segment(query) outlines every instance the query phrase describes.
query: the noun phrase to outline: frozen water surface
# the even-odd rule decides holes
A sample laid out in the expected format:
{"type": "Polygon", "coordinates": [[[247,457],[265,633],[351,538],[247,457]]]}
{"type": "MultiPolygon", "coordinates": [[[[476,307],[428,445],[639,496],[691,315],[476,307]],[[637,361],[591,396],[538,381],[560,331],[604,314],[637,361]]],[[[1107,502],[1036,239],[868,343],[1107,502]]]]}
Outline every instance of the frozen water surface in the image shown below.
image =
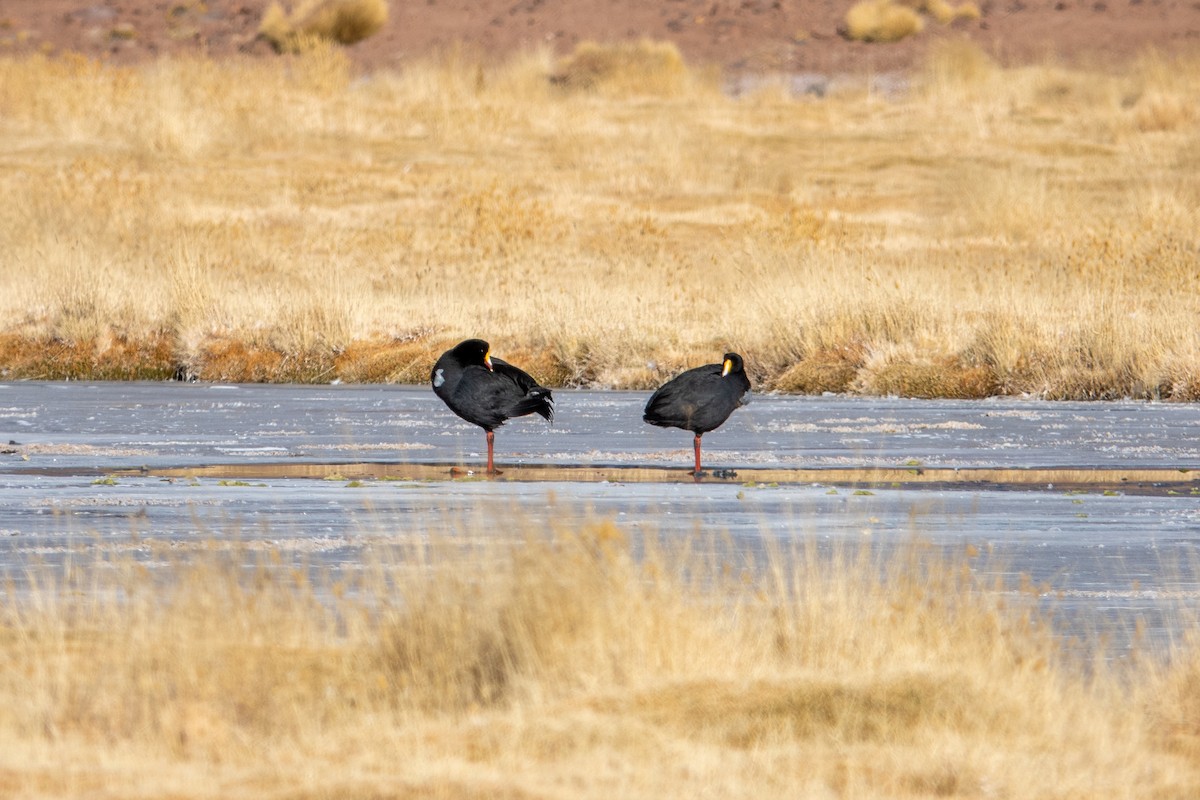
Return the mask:
{"type": "Polygon", "coordinates": [[[867,541],[882,548],[916,538],[949,548],[977,547],[976,569],[1021,576],[1053,589],[1047,600],[1071,626],[1132,628],[1137,621],[1164,638],[1185,610],[1200,602],[1200,583],[1193,561],[1200,538],[1200,453],[1200,406],[1180,404],[1043,402],[1022,400],[926,401],[886,398],[759,396],[703,441],[705,467],[738,471],[736,479],[681,480],[691,458],[691,434],[642,424],[643,392],[558,391],[554,426],[535,417],[515,420],[496,431],[496,457],[505,481],[449,480],[451,464],[478,468],[484,456],[484,433],[453,416],[428,389],[384,386],[238,386],[171,383],[18,383],[0,384],[0,572],[19,583],[34,568],[57,569],[77,551],[110,548],[145,555],[152,541],[175,547],[225,536],[336,568],[354,568],[364,542],[410,534],[491,530],[502,536],[520,525],[542,525],[598,516],[612,518],[629,530],[679,538],[701,531],[727,534],[731,546],[755,551],[766,541],[867,541]],[[1047,483],[856,483],[845,476],[880,469],[953,474],[981,469],[1049,471],[1047,483]],[[555,479],[521,480],[523,466],[610,467],[609,480],[555,479]],[[1142,470],[1171,482],[1055,483],[1054,475],[1081,475],[1142,470]],[[358,463],[385,469],[392,480],[349,481],[358,463]],[[761,476],[795,475],[797,480],[757,480],[761,476]],[[634,468],[660,468],[634,480],[634,468]]]}

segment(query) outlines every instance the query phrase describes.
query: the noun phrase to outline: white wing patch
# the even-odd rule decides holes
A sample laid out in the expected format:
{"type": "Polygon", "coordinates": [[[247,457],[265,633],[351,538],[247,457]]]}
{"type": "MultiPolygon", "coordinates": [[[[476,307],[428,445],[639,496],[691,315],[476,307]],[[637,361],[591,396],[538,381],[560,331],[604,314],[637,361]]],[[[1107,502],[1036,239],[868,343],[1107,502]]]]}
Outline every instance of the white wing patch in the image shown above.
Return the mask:
{"type": "Polygon", "coordinates": [[[433,382],[433,386],[436,388],[441,387],[445,383],[444,370],[442,369],[436,369],[435,376],[433,382]]]}

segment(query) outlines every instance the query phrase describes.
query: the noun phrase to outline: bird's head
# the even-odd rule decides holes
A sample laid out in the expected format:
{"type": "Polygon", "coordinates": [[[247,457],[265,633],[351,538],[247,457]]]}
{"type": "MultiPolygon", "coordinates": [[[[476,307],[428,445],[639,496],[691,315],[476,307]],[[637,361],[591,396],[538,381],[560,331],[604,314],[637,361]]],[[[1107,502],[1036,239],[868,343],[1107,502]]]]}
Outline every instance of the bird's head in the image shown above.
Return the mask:
{"type": "Polygon", "coordinates": [[[493,365],[490,356],[490,344],[483,339],[468,339],[457,345],[454,349],[455,356],[464,366],[475,365],[485,366],[489,371],[493,371],[493,365]]]}
{"type": "Polygon", "coordinates": [[[743,370],[744,366],[742,357],[736,353],[730,352],[724,355],[721,375],[724,377],[734,372],[739,372],[743,370]]]}

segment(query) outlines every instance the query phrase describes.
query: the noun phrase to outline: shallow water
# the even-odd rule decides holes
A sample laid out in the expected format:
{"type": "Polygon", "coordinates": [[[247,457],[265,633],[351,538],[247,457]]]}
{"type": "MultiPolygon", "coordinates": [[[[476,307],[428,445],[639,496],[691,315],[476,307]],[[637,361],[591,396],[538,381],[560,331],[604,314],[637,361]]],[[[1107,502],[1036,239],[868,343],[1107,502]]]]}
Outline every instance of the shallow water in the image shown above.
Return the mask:
{"type": "Polygon", "coordinates": [[[155,546],[187,551],[189,545],[230,538],[312,564],[354,569],[365,543],[433,532],[505,531],[610,517],[631,532],[681,538],[701,532],[727,534],[728,546],[756,552],[767,541],[868,542],[883,549],[918,538],[957,553],[977,548],[973,569],[1048,586],[1045,600],[1070,629],[1132,629],[1140,622],[1158,639],[1169,637],[1200,596],[1194,560],[1200,525],[1200,406],[1141,403],[1055,403],[1017,400],[927,401],[870,398],[761,396],[704,439],[704,466],[737,474],[690,479],[691,435],[642,424],[639,413],[648,393],[559,391],[555,425],[533,418],[514,420],[496,433],[499,480],[449,479],[452,464],[478,470],[483,460],[483,432],[455,418],[427,389],[383,386],[240,386],[169,383],[20,383],[0,386],[0,573],[19,585],[37,570],[61,570],[82,552],[125,552],[150,560],[155,546]]]}

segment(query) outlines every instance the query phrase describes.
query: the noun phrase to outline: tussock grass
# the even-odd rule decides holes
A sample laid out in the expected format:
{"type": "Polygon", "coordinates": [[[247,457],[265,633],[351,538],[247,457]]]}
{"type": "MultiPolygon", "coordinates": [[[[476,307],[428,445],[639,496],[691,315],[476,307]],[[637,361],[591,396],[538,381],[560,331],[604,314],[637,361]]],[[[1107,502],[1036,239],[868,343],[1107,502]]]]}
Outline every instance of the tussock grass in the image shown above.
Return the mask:
{"type": "Polygon", "coordinates": [[[1196,396],[1200,156],[1192,99],[1200,73],[1198,61],[1145,56],[1120,75],[1050,67],[1004,69],[962,42],[940,45],[905,96],[886,99],[854,87],[814,100],[769,91],[732,99],[666,45],[582,46],[571,60],[589,91],[562,90],[550,77],[567,74],[543,51],[491,66],[457,50],[435,61],[356,80],[340,50],[321,46],[285,63],[167,61],[139,68],[115,68],[72,58],[0,60],[0,191],[0,332],[8,337],[0,377],[73,377],[107,358],[143,362],[165,342],[165,371],[216,380],[423,380],[438,352],[461,338],[480,335],[549,384],[644,388],[733,348],[744,354],[758,388],[973,396],[993,392],[1067,398],[1196,396]]]}
{"type": "Polygon", "coordinates": [[[551,78],[554,83],[567,89],[601,91],[627,96],[640,94],[663,95],[679,94],[690,76],[681,54],[673,43],[640,40],[634,43],[620,43],[604,45],[588,41],[581,42],[572,53],[559,64],[557,73],[551,78]]]}
{"type": "Polygon", "coordinates": [[[979,20],[982,12],[975,3],[969,1],[954,5],[946,0],[860,0],[847,11],[842,31],[846,38],[857,41],[886,43],[899,41],[922,32],[925,28],[925,17],[930,18],[942,25],[948,25],[960,20],[979,20]]]}
{"type": "Polygon", "coordinates": [[[924,20],[917,11],[905,5],[898,4],[891,0],[861,0],[848,9],[845,19],[845,33],[848,38],[859,41],[872,42],[895,42],[921,32],[924,28],[924,20]]]}
{"type": "Polygon", "coordinates": [[[277,51],[297,53],[310,48],[316,43],[325,42],[349,45],[370,37],[382,29],[387,22],[389,9],[387,0],[302,0],[288,12],[276,1],[265,10],[259,29],[259,35],[267,40],[277,51]]]}
{"type": "Polygon", "coordinates": [[[233,796],[542,796],[560,786],[573,797],[692,797],[706,793],[763,797],[847,795],[896,798],[1006,796],[1070,797],[1189,796],[1200,786],[1195,656],[1182,647],[1172,661],[1130,658],[1119,668],[1070,656],[1028,599],[1003,586],[981,586],[972,578],[971,553],[958,557],[915,543],[880,554],[865,548],[806,545],[743,559],[729,542],[636,543],[609,521],[525,535],[516,520],[503,540],[469,522],[461,534],[391,539],[366,548],[361,572],[328,574],[227,542],[196,546],[184,557],[155,551],[151,568],[120,556],[77,556],[62,583],[43,577],[0,605],[1,785],[26,798],[93,796],[113,792],[182,797],[233,796]]]}

